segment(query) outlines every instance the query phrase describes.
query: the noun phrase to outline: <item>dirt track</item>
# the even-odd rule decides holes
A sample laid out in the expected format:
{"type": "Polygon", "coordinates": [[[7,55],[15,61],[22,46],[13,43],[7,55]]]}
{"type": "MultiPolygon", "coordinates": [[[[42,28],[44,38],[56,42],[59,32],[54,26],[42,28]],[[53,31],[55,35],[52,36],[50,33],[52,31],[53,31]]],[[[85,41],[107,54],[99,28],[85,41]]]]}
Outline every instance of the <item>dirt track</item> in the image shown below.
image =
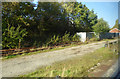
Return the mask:
{"type": "Polygon", "coordinates": [[[85,54],[95,51],[95,50],[100,48],[103,47],[105,42],[103,40],[102,42],[94,43],[83,45],[73,47],[67,48],[60,50],[53,51],[49,52],[34,54],[35,55],[24,56],[16,58],[5,60],[2,62],[2,76],[5,77],[16,77],[20,75],[26,74],[27,73],[32,72],[43,66],[48,65],[49,65],[58,61],[64,60],[70,58],[77,56],[83,56],[85,54]]]}

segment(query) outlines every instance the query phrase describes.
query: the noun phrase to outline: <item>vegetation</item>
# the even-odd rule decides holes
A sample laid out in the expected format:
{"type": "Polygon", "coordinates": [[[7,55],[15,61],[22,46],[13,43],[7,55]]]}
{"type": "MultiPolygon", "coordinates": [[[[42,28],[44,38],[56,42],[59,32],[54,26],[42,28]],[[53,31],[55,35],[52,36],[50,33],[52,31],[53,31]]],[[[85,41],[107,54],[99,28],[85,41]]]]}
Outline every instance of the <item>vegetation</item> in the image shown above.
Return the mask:
{"type": "Polygon", "coordinates": [[[118,19],[117,19],[114,26],[113,25],[112,29],[115,28],[119,28],[120,24],[118,23],[118,19]],[[119,25],[119,26],[118,27],[118,25],[119,25]]]}
{"type": "MultiPolygon", "coordinates": [[[[58,47],[54,46],[54,47],[50,49],[50,48],[46,46],[40,47],[43,48],[48,48],[46,49],[33,52],[26,53],[24,52],[19,52],[23,54],[10,55],[9,55],[2,57],[3,60],[7,59],[14,58],[22,56],[35,54],[40,53],[42,53],[50,51],[61,50],[62,49],[71,47],[80,45],[81,44],[82,45],[86,43],[76,42],[74,42],[68,45],[62,45],[64,46],[59,45],[58,47]]],[[[18,51],[17,53],[19,53],[18,51]]],[[[35,50],[35,49],[34,48],[34,50],[35,50]]]]}
{"type": "Polygon", "coordinates": [[[98,41],[101,39],[97,38],[93,37],[95,38],[91,38],[89,41],[91,42],[98,41]]]}
{"type": "Polygon", "coordinates": [[[12,27],[8,26],[8,29],[3,29],[2,39],[3,37],[2,41],[3,40],[2,44],[3,42],[3,48],[18,48],[19,47],[20,49],[20,45],[21,41],[23,41],[24,36],[26,36],[27,32],[26,33],[26,29],[21,29],[20,31],[20,26],[18,26],[15,30],[15,27],[11,26],[12,27]]]}
{"type": "MultiPolygon", "coordinates": [[[[73,39],[70,38],[70,39],[67,38],[65,39],[63,38],[68,37],[63,35],[66,33],[66,36],[69,32],[69,37],[74,36],[75,33],[81,31],[85,31],[90,32],[88,31],[93,31],[92,26],[96,24],[97,22],[97,16],[94,12],[93,10],[89,10],[86,6],[81,3],[75,2],[64,2],[66,3],[60,2],[62,3],[54,2],[38,2],[38,5],[33,4],[35,3],[29,2],[3,2],[2,5],[2,37],[3,35],[2,45],[3,49],[25,47],[37,46],[38,47],[46,44],[55,45],[59,42],[60,44],[61,42],[66,43],[67,40],[68,42],[73,39]],[[20,40],[14,32],[17,31],[18,28],[18,32],[22,32],[20,35],[20,40]],[[55,40],[53,44],[52,41],[52,40],[55,40]],[[10,36],[8,35],[13,34],[10,36]],[[62,37],[62,42],[61,40],[62,37]],[[19,46],[18,44],[19,42],[19,46]],[[19,27],[20,26],[22,27],[19,27]],[[8,34],[9,33],[11,34],[8,34]]],[[[76,41],[75,37],[74,39],[73,37],[74,41],[76,41]]]]}
{"type": "MultiPolygon", "coordinates": [[[[90,43],[95,43],[95,42],[98,42],[99,40],[98,38],[91,38],[91,39],[83,43],[79,41],[74,41],[70,43],[65,45],[58,45],[58,46],[55,46],[53,48],[49,48],[49,46],[46,46],[46,44],[39,48],[43,48],[43,50],[39,50],[34,52],[27,52],[26,54],[25,52],[20,52],[21,54],[19,54],[19,52],[16,52],[15,55],[11,55],[12,54],[5,56],[2,58],[4,61],[5,59],[16,58],[16,57],[25,56],[25,55],[32,55],[32,54],[37,54],[37,53],[44,53],[44,52],[48,52],[48,51],[55,51],[55,50],[60,50],[65,48],[69,48],[69,47],[78,46],[78,45],[90,44],[90,43]],[[47,48],[47,49],[44,49],[44,48],[47,48]],[[18,54],[17,54],[18,53],[18,54]]],[[[114,40],[114,39],[104,39],[100,41],[110,41],[110,40],[114,40]]],[[[36,49],[32,49],[32,50],[36,50],[36,49]]],[[[119,45],[119,44],[118,44],[119,45]]],[[[119,46],[118,46],[119,47],[119,46]]]]}
{"type": "Polygon", "coordinates": [[[22,76],[23,77],[54,77],[58,76],[65,77],[87,77],[89,73],[90,72],[94,70],[94,67],[98,65],[96,64],[103,62],[101,61],[106,61],[106,62],[110,59],[118,58],[117,57],[117,51],[112,52],[114,51],[110,49],[113,48],[119,48],[117,47],[112,46],[114,45],[110,45],[110,48],[106,47],[101,48],[97,50],[92,53],[87,54],[81,57],[77,57],[67,60],[60,62],[58,62],[52,65],[40,68],[40,69],[32,73],[22,76]],[[93,69],[91,69],[92,67],[93,69]]]}
{"type": "Polygon", "coordinates": [[[98,37],[99,37],[100,33],[102,33],[109,32],[110,28],[109,30],[109,26],[107,22],[103,20],[103,18],[99,19],[97,24],[96,24],[92,27],[94,32],[95,32],[98,37]]]}

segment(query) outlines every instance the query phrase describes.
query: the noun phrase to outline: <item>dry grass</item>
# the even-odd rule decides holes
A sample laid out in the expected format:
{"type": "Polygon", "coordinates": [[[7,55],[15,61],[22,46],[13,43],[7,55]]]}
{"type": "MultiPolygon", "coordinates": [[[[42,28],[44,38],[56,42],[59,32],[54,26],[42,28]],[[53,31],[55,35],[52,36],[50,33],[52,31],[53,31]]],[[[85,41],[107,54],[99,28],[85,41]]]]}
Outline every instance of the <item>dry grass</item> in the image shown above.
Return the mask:
{"type": "Polygon", "coordinates": [[[104,47],[99,49],[92,53],[87,54],[80,58],[80,57],[71,58],[71,59],[59,62],[56,63],[50,66],[48,66],[41,68],[38,70],[34,72],[23,76],[24,77],[54,77],[58,76],[65,77],[87,77],[90,71],[93,71],[95,66],[96,66],[103,61],[108,61],[106,60],[117,58],[118,56],[117,57],[117,52],[114,52],[110,49],[114,47],[111,46],[111,48],[104,47]]]}

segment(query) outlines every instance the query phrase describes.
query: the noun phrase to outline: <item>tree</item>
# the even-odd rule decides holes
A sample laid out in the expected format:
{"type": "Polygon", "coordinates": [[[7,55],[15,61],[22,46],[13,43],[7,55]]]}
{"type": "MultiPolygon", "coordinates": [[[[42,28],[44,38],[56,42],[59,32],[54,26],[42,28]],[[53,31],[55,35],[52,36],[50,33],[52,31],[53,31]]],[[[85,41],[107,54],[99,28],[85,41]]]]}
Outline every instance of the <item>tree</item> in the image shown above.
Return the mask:
{"type": "Polygon", "coordinates": [[[97,15],[93,13],[95,12],[92,10],[90,11],[86,6],[86,5],[81,4],[83,3],[74,2],[70,2],[63,5],[64,9],[65,8],[68,15],[67,15],[69,19],[70,22],[71,20],[71,24],[72,23],[74,27],[76,32],[85,31],[85,32],[90,31],[92,31],[92,26],[96,24],[97,22],[97,15]]]}
{"type": "Polygon", "coordinates": [[[110,29],[108,23],[107,22],[103,20],[103,18],[99,19],[97,24],[92,27],[94,32],[95,32],[98,37],[100,37],[98,36],[102,33],[109,32],[110,29]]]}
{"type": "Polygon", "coordinates": [[[20,44],[22,40],[23,42],[23,38],[27,35],[26,29],[20,29],[20,28],[19,24],[17,28],[16,27],[16,30],[14,26],[9,27],[11,26],[8,24],[8,28],[6,29],[7,28],[3,28],[2,41],[2,47],[5,48],[20,48],[20,44]]]}
{"type": "Polygon", "coordinates": [[[25,38],[23,39],[25,33],[25,37],[26,35],[26,30],[28,34],[27,38],[28,37],[29,37],[31,29],[30,28],[34,23],[33,19],[32,18],[34,15],[34,7],[33,9],[34,5],[32,3],[28,2],[3,2],[2,5],[3,9],[2,7],[2,35],[3,39],[2,41],[3,49],[6,48],[14,48],[18,47],[18,41],[19,43],[19,47],[21,42],[21,41],[25,40],[25,38]]]}
{"type": "Polygon", "coordinates": [[[119,28],[120,24],[118,22],[118,18],[115,23],[115,24],[111,29],[115,28],[119,28]],[[119,26],[118,27],[118,25],[119,25],[119,26]]]}
{"type": "Polygon", "coordinates": [[[90,28],[90,31],[93,31],[92,26],[94,26],[97,22],[97,14],[94,13],[93,9],[90,11],[89,11],[88,15],[89,13],[88,20],[90,28]]]}
{"type": "MultiPolygon", "coordinates": [[[[35,6],[36,5],[31,2],[3,2],[2,5],[2,31],[3,37],[8,37],[7,39],[9,40],[9,34],[6,33],[11,32],[11,33],[15,32],[17,28],[19,28],[21,25],[19,33],[22,30],[26,29],[25,31],[28,33],[26,37],[23,38],[22,45],[25,46],[24,44],[25,42],[26,46],[30,46],[30,47],[37,44],[38,46],[42,46],[48,39],[55,35],[60,35],[61,38],[65,33],[70,33],[71,36],[75,34],[76,32],[85,31],[92,31],[92,26],[96,24],[97,22],[97,16],[92,9],[91,12],[86,6],[81,3],[75,2],[38,2],[36,9],[34,8],[35,6]],[[14,30],[11,30],[12,29],[14,30]],[[4,35],[5,34],[7,35],[4,35]]],[[[11,48],[16,48],[17,42],[15,42],[16,44],[13,44],[13,47],[9,47],[11,48]]],[[[3,44],[4,46],[4,48],[8,48],[8,46],[3,44]]],[[[3,39],[3,43],[7,44],[9,42],[5,43],[3,39]]],[[[13,43],[12,41],[11,45],[13,43]]],[[[14,34],[13,35],[14,37],[14,34]]]]}

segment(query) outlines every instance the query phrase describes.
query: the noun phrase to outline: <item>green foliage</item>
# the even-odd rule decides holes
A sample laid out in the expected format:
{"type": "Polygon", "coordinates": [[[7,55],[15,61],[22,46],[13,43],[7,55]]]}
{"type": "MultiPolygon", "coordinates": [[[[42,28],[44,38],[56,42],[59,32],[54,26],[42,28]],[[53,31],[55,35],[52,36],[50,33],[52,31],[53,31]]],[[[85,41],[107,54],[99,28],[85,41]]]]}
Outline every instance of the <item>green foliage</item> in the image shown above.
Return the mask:
{"type": "Polygon", "coordinates": [[[72,41],[80,41],[80,37],[76,34],[75,33],[72,37],[72,41]]]}
{"type": "Polygon", "coordinates": [[[113,25],[112,29],[115,28],[119,28],[120,24],[118,23],[118,19],[117,19],[114,26],[113,25]],[[118,27],[118,25],[119,25],[119,26],[118,27]]]}
{"type": "Polygon", "coordinates": [[[4,29],[2,36],[2,47],[5,48],[13,48],[18,47],[18,43],[22,41],[23,41],[23,39],[27,34],[26,29],[23,29],[21,30],[19,25],[15,30],[15,27],[13,26],[10,27],[9,24],[7,29],[4,29]]]}
{"type": "MultiPolygon", "coordinates": [[[[2,5],[2,21],[3,33],[5,32],[7,32],[3,29],[6,29],[11,28],[13,30],[19,27],[17,26],[20,25],[21,25],[21,30],[25,28],[28,34],[26,37],[22,39],[22,36],[19,36],[15,39],[19,39],[18,38],[25,41],[24,42],[22,45],[24,45],[25,42],[27,46],[35,46],[33,45],[39,46],[44,45],[47,40],[51,38],[51,34],[52,36],[56,35],[60,35],[60,37],[55,36],[54,38],[53,36],[50,43],[53,44],[57,44],[58,42],[58,37],[60,39],[58,43],[62,43],[63,42],[66,43],[70,41],[71,40],[69,37],[77,32],[82,31],[92,31],[92,29],[91,27],[97,23],[97,16],[92,9],[91,12],[86,6],[81,3],[75,2],[65,2],[67,3],[60,2],[62,3],[54,2],[38,2],[38,4],[35,10],[35,4],[30,2],[3,2],[2,5]],[[64,34],[66,31],[70,33],[71,34],[64,34]],[[15,28],[12,28],[10,27],[12,26],[15,28]],[[54,41],[54,42],[51,41],[55,40],[54,41]],[[9,27],[8,25],[9,23],[9,27]]],[[[9,48],[9,46],[4,44],[5,42],[3,41],[4,48],[9,48]]],[[[17,47],[16,46],[17,44],[14,44],[11,48],[17,47]]],[[[7,38],[8,40],[12,40],[11,38],[7,38]]],[[[3,38],[5,35],[3,34],[3,38]]],[[[13,41],[11,41],[12,43],[13,43],[13,41]]],[[[18,43],[16,42],[14,42],[14,43],[18,43]]]]}
{"type": "Polygon", "coordinates": [[[84,5],[81,3],[76,2],[70,3],[71,2],[64,4],[64,6],[66,9],[66,11],[68,15],[66,16],[70,17],[69,20],[73,23],[75,30],[75,31],[79,32],[80,31],[86,31],[84,32],[88,31],[92,31],[92,26],[96,24],[97,22],[97,15],[93,13],[95,12],[93,10],[91,11],[84,5]]]}
{"type": "Polygon", "coordinates": [[[94,32],[97,33],[95,34],[99,36],[101,34],[99,33],[104,33],[109,31],[110,29],[108,23],[101,18],[102,19],[99,19],[97,24],[92,27],[94,32]]]}
{"type": "Polygon", "coordinates": [[[92,38],[91,37],[90,42],[99,41],[99,38],[94,38],[96,37],[92,38]]]}
{"type": "Polygon", "coordinates": [[[67,43],[70,42],[70,33],[65,33],[63,37],[62,36],[62,41],[63,43],[67,43]]]}
{"type": "Polygon", "coordinates": [[[60,43],[61,42],[61,38],[58,36],[60,35],[56,36],[54,35],[47,44],[48,45],[56,45],[60,43]]]}
{"type": "Polygon", "coordinates": [[[55,34],[47,43],[47,45],[57,45],[61,43],[66,43],[70,41],[70,36],[69,38],[70,34],[68,33],[69,34],[65,33],[61,38],[58,34],[57,37],[55,34]]]}
{"type": "Polygon", "coordinates": [[[80,41],[79,38],[80,37],[76,34],[72,35],[69,34],[71,33],[65,33],[64,35],[60,37],[58,34],[57,36],[55,35],[49,40],[48,41],[46,44],[49,45],[56,45],[60,44],[71,43],[71,41],[80,41]]]}

